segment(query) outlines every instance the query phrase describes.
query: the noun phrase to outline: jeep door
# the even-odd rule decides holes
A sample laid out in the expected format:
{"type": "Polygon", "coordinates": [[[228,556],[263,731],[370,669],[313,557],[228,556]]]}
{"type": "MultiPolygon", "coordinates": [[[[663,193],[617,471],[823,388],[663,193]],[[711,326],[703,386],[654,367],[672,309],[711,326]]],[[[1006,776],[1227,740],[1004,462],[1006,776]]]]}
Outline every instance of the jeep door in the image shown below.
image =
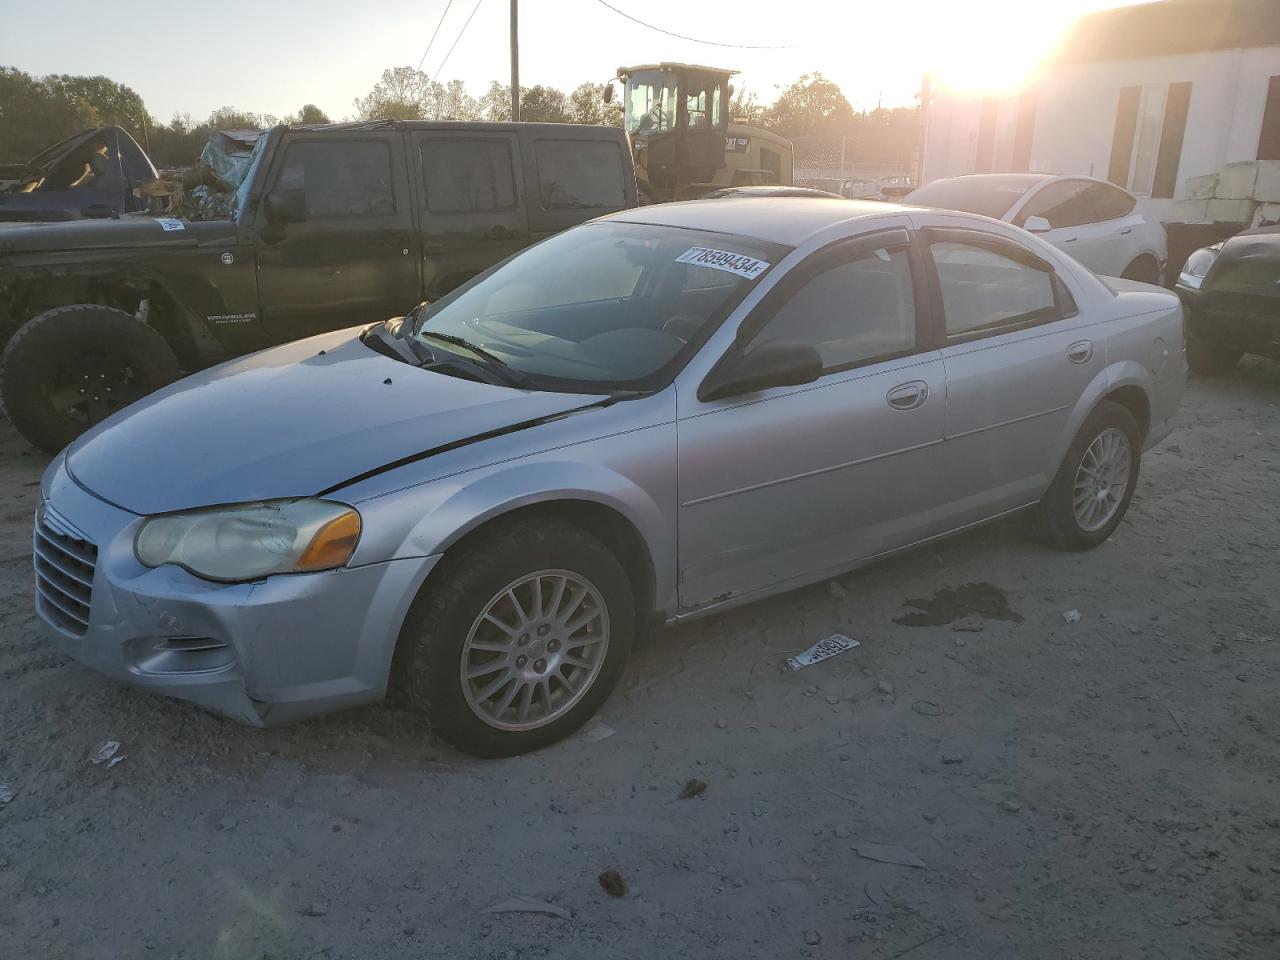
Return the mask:
{"type": "Polygon", "coordinates": [[[420,299],[417,249],[401,133],[361,133],[348,136],[320,132],[288,137],[269,177],[267,191],[301,191],[305,198],[305,220],[276,226],[267,222],[263,208],[258,212],[255,242],[259,272],[259,304],[264,326],[275,340],[286,341],[328,330],[381,320],[404,313],[420,299]]]}
{"type": "Polygon", "coordinates": [[[426,299],[433,300],[530,243],[524,184],[520,175],[518,144],[515,133],[481,130],[471,131],[444,130],[413,131],[410,135],[410,161],[414,168],[422,237],[422,286],[426,299]]]}

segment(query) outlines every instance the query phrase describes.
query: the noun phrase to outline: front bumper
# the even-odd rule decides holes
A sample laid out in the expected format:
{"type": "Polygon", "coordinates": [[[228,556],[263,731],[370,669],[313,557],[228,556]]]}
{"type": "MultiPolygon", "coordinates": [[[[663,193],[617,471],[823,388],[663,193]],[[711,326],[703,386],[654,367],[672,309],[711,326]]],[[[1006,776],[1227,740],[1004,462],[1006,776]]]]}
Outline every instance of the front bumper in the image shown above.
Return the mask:
{"type": "MultiPolygon", "coordinates": [[[[37,558],[37,611],[51,642],[74,658],[111,677],[165,695],[188,700],[253,726],[273,725],[378,699],[385,695],[394,647],[408,608],[438,557],[408,558],[314,574],[282,575],[246,584],[218,584],[202,580],[177,567],[146,568],[135,559],[132,542],[142,518],[98,499],[76,484],[58,458],[50,468],[42,486],[44,522],[64,535],[96,546],[96,562],[71,569],[92,586],[79,588],[87,602],[77,607],[49,581],[62,575],[37,558]],[[57,604],[79,616],[69,618],[57,604]]],[[[48,554],[49,538],[41,541],[39,519],[35,543],[48,554]]]]}

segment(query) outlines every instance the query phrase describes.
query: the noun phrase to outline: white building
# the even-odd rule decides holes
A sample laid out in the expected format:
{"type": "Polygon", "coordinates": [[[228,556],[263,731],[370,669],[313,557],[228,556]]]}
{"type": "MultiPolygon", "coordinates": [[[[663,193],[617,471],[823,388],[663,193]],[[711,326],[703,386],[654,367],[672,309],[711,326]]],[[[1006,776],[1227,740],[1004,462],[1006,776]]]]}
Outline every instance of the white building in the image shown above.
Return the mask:
{"type": "Polygon", "coordinates": [[[1226,162],[1280,158],[1280,0],[1164,0],[1099,12],[1078,20],[1052,59],[1024,89],[1001,97],[965,98],[940,90],[934,97],[928,120],[923,180],[983,172],[1040,172],[1091,175],[1110,180],[1151,201],[1154,211],[1166,220],[1174,200],[1187,197],[1187,178],[1216,173],[1226,162]]]}

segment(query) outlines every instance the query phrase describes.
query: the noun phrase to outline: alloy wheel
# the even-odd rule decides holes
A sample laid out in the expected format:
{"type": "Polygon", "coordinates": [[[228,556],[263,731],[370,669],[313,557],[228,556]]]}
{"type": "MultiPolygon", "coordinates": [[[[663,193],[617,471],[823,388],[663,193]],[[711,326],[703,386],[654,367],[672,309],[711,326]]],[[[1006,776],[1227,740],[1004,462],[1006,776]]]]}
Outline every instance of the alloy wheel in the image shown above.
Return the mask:
{"type": "Polygon", "coordinates": [[[577,704],[596,680],[607,657],[610,633],[608,610],[600,590],[584,576],[567,570],[542,570],[517,579],[495,594],[472,624],[462,650],[459,674],[466,702],[478,718],[493,727],[514,732],[540,728],[564,716],[577,704]]]}
{"type": "Polygon", "coordinates": [[[1076,522],[1083,531],[1091,533],[1101,529],[1113,518],[1124,499],[1130,480],[1133,454],[1128,437],[1123,430],[1111,427],[1099,434],[1088,447],[1076,471],[1073,489],[1073,510],[1076,522]]]}

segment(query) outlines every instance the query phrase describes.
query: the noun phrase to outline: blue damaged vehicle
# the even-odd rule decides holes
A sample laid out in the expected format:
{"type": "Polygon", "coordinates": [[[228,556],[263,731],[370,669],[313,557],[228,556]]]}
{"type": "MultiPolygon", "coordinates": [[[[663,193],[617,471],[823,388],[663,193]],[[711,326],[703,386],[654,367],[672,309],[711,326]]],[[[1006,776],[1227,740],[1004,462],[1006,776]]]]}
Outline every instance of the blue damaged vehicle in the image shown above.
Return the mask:
{"type": "Polygon", "coordinates": [[[817,198],[726,199],[648,206],[581,225],[540,243],[403,318],[321,335],[229,362],[158,391],[93,428],[53,461],[43,479],[34,536],[37,610],[57,646],[109,676],[262,726],[376,700],[395,688],[452,744],[479,755],[518,754],[568,735],[600,706],[619,677],[637,634],[651,624],[689,620],[831,576],[882,556],[1022,510],[1032,511],[1046,543],[1073,551],[1098,546],[1118,527],[1135,492],[1142,453],[1170,433],[1186,378],[1180,301],[1173,293],[1134,281],[1104,281],[1030,233],[974,215],[817,198]]]}

